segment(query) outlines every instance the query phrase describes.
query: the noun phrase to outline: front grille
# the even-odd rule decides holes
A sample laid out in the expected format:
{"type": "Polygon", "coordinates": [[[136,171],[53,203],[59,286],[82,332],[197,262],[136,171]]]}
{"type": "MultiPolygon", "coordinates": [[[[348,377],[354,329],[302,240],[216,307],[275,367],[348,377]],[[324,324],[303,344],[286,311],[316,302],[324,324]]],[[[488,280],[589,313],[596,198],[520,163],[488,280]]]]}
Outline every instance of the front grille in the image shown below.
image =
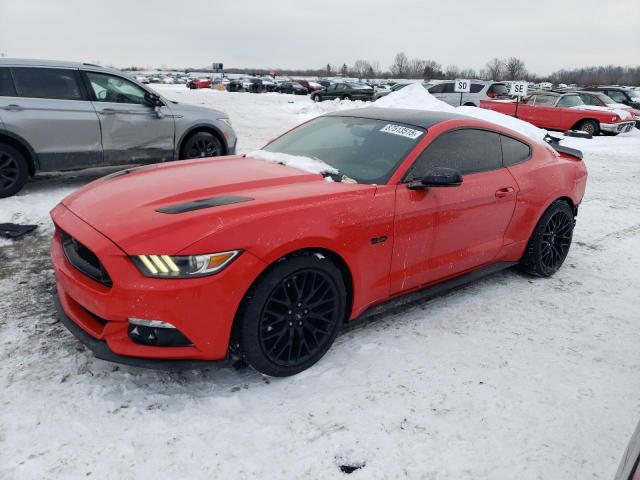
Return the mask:
{"type": "Polygon", "coordinates": [[[113,283],[107,272],[97,257],[92,251],[65,232],[61,230],[62,245],[65,256],[70,263],[79,271],[94,280],[108,287],[112,287],[113,283]]]}

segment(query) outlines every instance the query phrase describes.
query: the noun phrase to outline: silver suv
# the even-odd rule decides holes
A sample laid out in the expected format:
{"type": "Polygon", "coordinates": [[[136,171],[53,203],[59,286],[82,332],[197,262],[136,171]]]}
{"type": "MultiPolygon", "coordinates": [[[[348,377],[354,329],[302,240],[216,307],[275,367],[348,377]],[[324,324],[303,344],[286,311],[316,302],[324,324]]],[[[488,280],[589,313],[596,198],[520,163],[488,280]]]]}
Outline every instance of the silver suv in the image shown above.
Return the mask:
{"type": "Polygon", "coordinates": [[[171,161],[179,159],[234,154],[237,138],[227,114],[210,108],[180,104],[166,99],[149,88],[119,71],[90,64],[47,61],[6,59],[0,59],[0,197],[12,196],[23,187],[29,177],[39,171],[52,171],[111,165],[140,164],[171,161]]]}
{"type": "Polygon", "coordinates": [[[445,81],[429,87],[428,90],[433,96],[453,106],[463,105],[480,107],[480,100],[489,100],[499,98],[508,98],[509,94],[509,88],[505,83],[489,81],[471,80],[470,93],[463,93],[461,102],[460,93],[454,93],[454,81],[445,81]]]}

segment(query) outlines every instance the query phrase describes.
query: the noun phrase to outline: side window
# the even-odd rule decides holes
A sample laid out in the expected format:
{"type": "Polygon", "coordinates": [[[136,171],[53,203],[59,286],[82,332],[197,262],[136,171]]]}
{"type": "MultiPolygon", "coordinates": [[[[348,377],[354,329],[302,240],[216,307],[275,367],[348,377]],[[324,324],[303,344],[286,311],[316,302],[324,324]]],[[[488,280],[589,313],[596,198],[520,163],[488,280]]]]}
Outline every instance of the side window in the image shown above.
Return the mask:
{"type": "Polygon", "coordinates": [[[14,67],[12,69],[15,82],[15,87],[19,96],[23,97],[68,100],[83,100],[82,90],[81,90],[77,71],[68,69],[25,67],[14,67]]]}
{"type": "Polygon", "coordinates": [[[610,90],[606,92],[608,96],[618,103],[622,103],[628,100],[624,94],[624,93],[618,91],[612,90],[610,90]]]}
{"type": "Polygon", "coordinates": [[[531,152],[530,146],[520,141],[506,136],[500,135],[499,134],[502,148],[503,166],[507,167],[524,161],[530,158],[531,152]]]}
{"type": "Polygon", "coordinates": [[[442,93],[454,93],[454,82],[450,82],[443,84],[443,88],[442,93]]]}
{"type": "Polygon", "coordinates": [[[445,167],[457,169],[464,175],[497,169],[502,167],[502,154],[500,141],[498,133],[475,129],[461,129],[442,134],[429,145],[416,160],[405,177],[405,180],[409,181],[423,177],[429,169],[436,167],[445,167]]]}
{"type": "Polygon", "coordinates": [[[589,105],[598,106],[599,104],[594,96],[586,94],[581,94],[579,96],[585,105],[589,105]]]}
{"type": "Polygon", "coordinates": [[[429,88],[429,93],[433,94],[437,93],[441,93],[443,92],[444,84],[442,83],[438,84],[437,84],[429,88]]]}
{"type": "Polygon", "coordinates": [[[568,108],[577,106],[584,105],[584,103],[578,95],[567,95],[560,98],[556,104],[556,107],[563,107],[568,108]]]}
{"type": "Polygon", "coordinates": [[[0,70],[0,96],[16,96],[16,92],[11,73],[8,67],[2,67],[0,70]]]}
{"type": "Polygon", "coordinates": [[[345,90],[346,87],[345,84],[341,84],[343,83],[336,85],[336,90],[340,91],[345,90]]]}
{"type": "Polygon", "coordinates": [[[470,93],[479,93],[484,88],[484,84],[472,83],[470,89],[470,93]]]}
{"type": "Polygon", "coordinates": [[[145,98],[145,90],[133,83],[123,78],[109,74],[90,72],[86,72],[89,81],[98,102],[126,103],[130,104],[149,105],[145,98]]]}

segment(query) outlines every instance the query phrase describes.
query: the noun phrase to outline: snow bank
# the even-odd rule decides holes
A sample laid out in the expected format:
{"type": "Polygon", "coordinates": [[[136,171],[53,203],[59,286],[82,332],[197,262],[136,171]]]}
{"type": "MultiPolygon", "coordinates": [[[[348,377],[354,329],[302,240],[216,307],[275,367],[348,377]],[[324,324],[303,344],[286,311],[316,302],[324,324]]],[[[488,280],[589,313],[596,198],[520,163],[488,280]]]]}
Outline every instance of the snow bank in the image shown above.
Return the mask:
{"type": "Polygon", "coordinates": [[[277,152],[271,152],[263,150],[256,150],[245,155],[249,157],[273,163],[283,164],[304,171],[317,174],[320,173],[330,173],[337,174],[339,171],[319,159],[315,158],[291,155],[277,152]]]}
{"type": "Polygon", "coordinates": [[[508,128],[538,141],[543,141],[547,131],[534,126],[529,123],[501,113],[480,108],[467,106],[454,107],[434,97],[423,87],[421,83],[415,83],[381,98],[374,103],[374,106],[388,108],[404,108],[435,111],[456,113],[486,121],[508,128]]]}
{"type": "Polygon", "coordinates": [[[455,112],[456,108],[448,104],[437,99],[433,96],[423,87],[421,83],[414,83],[382,97],[373,103],[373,106],[387,108],[403,108],[447,112],[455,112]]]}

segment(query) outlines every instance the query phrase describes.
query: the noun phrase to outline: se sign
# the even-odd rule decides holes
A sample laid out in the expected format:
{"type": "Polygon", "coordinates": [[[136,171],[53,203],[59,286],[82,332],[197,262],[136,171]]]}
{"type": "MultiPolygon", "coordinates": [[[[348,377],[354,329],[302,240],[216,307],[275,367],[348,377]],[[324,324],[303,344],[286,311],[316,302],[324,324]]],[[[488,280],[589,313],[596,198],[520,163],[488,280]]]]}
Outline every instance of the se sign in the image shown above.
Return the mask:
{"type": "Polygon", "coordinates": [[[528,88],[528,84],[525,82],[515,82],[511,84],[509,95],[514,96],[518,96],[518,97],[527,95],[528,88]]]}

